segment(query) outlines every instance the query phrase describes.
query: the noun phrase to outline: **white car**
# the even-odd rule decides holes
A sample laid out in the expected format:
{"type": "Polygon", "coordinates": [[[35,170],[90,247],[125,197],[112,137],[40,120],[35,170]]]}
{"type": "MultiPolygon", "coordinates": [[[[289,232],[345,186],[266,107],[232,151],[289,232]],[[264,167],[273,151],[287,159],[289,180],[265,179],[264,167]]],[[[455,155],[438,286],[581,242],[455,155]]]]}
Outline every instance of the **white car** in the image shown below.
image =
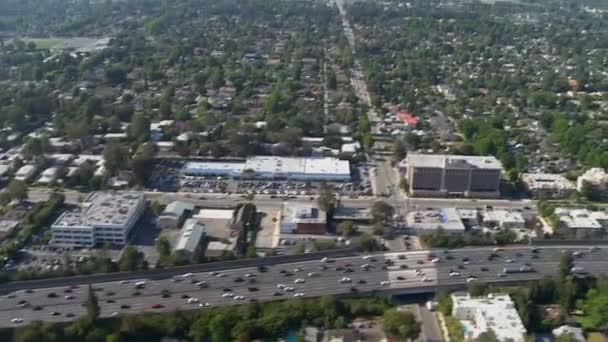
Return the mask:
{"type": "Polygon", "coordinates": [[[296,280],[295,278],[294,283],[299,284],[305,283],[305,280],[300,278],[297,279],[296,280]]]}
{"type": "Polygon", "coordinates": [[[431,278],[425,277],[423,278],[423,282],[430,282],[433,280],[431,278]]]}
{"type": "Polygon", "coordinates": [[[256,277],[256,275],[254,274],[248,273],[244,275],[246,276],[244,277],[249,278],[256,277]]]}
{"type": "Polygon", "coordinates": [[[284,288],[284,291],[289,292],[293,292],[295,289],[293,287],[287,286],[284,288]]]}
{"type": "Polygon", "coordinates": [[[199,303],[198,306],[201,307],[210,307],[211,305],[210,303],[206,302],[204,303],[199,303]]]}
{"type": "Polygon", "coordinates": [[[239,295],[237,296],[235,296],[234,299],[237,300],[244,300],[245,298],[245,296],[239,295]]]}
{"type": "Polygon", "coordinates": [[[187,301],[188,304],[194,304],[199,302],[199,299],[197,298],[188,298],[187,301]]]}
{"type": "Polygon", "coordinates": [[[330,262],[330,259],[326,257],[325,257],[321,259],[321,262],[326,263],[330,262]]]}
{"type": "Polygon", "coordinates": [[[182,278],[188,278],[193,276],[193,274],[191,273],[186,273],[182,275],[182,278]]]}
{"type": "Polygon", "coordinates": [[[363,256],[362,259],[367,260],[373,259],[372,258],[372,256],[370,255],[365,255],[367,256],[363,256]]]}
{"type": "Polygon", "coordinates": [[[318,277],[319,275],[320,274],[315,272],[311,272],[306,275],[309,277],[318,277]]]}
{"type": "Polygon", "coordinates": [[[296,293],[295,292],[294,297],[303,297],[304,295],[304,293],[300,292],[296,293]]]}
{"type": "Polygon", "coordinates": [[[230,298],[234,297],[234,294],[230,292],[226,292],[228,293],[225,293],[221,296],[224,298],[230,298]]]}
{"type": "Polygon", "coordinates": [[[118,283],[122,285],[123,285],[131,283],[127,280],[123,280],[118,283]]]}
{"type": "Polygon", "coordinates": [[[472,282],[476,280],[477,278],[473,276],[471,276],[467,278],[466,281],[468,282],[472,282]]]}
{"type": "Polygon", "coordinates": [[[23,323],[24,319],[23,321],[23,318],[13,318],[12,320],[11,318],[11,323],[16,324],[23,323]]]}
{"type": "Polygon", "coordinates": [[[390,285],[390,281],[382,281],[381,280],[380,285],[385,286],[390,285]]]}
{"type": "Polygon", "coordinates": [[[277,284],[277,288],[279,289],[283,289],[287,286],[284,284],[277,284]]]}
{"type": "Polygon", "coordinates": [[[113,312],[111,315],[111,317],[116,317],[120,314],[117,312],[113,312]]]}
{"type": "Polygon", "coordinates": [[[513,260],[509,258],[504,261],[507,263],[513,263],[513,260]]]}
{"type": "Polygon", "coordinates": [[[460,273],[458,272],[450,272],[449,275],[451,277],[455,277],[460,276],[460,273]]]}
{"type": "Polygon", "coordinates": [[[424,275],[424,273],[419,269],[418,268],[415,272],[416,277],[417,276],[424,275]]]}
{"type": "Polygon", "coordinates": [[[344,277],[340,279],[340,283],[351,283],[352,281],[352,279],[347,277],[344,277]]]}
{"type": "Polygon", "coordinates": [[[146,282],[144,281],[139,281],[135,283],[135,286],[138,287],[142,287],[146,285],[146,282]]]}
{"type": "Polygon", "coordinates": [[[430,261],[433,263],[437,263],[441,262],[441,259],[439,258],[435,258],[430,261]]]}

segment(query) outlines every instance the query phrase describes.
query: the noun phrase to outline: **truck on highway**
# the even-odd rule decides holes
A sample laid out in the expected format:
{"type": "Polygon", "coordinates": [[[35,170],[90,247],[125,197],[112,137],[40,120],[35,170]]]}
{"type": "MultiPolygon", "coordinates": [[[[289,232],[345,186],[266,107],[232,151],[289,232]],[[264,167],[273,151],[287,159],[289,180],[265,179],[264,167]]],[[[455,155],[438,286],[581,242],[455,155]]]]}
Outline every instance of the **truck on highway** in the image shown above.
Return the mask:
{"type": "Polygon", "coordinates": [[[503,269],[503,273],[507,274],[526,273],[534,272],[534,270],[531,266],[525,265],[521,265],[523,266],[512,266],[504,267],[503,269]]]}

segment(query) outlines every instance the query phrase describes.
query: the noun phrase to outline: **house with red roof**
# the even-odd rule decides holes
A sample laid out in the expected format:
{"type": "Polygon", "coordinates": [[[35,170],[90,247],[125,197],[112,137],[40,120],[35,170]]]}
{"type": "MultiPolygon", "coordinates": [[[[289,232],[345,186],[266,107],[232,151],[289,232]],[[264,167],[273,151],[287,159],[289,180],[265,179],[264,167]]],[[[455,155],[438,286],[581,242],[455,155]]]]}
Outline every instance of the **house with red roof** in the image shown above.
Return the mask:
{"type": "Polygon", "coordinates": [[[399,112],[395,115],[404,123],[409,126],[416,126],[416,124],[421,120],[418,118],[413,116],[411,113],[407,112],[399,112]]]}

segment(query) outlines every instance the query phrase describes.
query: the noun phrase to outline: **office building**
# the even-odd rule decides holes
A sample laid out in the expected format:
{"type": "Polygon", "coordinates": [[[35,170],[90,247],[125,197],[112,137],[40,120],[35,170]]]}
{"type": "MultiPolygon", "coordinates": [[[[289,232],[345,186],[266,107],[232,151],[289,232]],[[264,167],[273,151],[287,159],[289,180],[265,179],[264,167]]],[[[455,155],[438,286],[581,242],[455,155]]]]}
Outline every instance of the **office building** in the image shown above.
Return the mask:
{"type": "Polygon", "coordinates": [[[535,197],[548,198],[566,198],[572,195],[577,190],[574,184],[563,176],[558,174],[532,173],[524,173],[521,177],[523,183],[528,191],[535,197]]]}
{"type": "Polygon", "coordinates": [[[443,155],[408,154],[405,162],[406,173],[409,189],[409,193],[413,196],[444,197],[471,197],[492,198],[499,197],[499,191],[502,167],[501,163],[493,157],[443,155]]]}
{"type": "Polygon", "coordinates": [[[572,236],[578,239],[583,239],[598,238],[604,236],[605,229],[608,225],[608,213],[601,211],[591,211],[584,209],[578,209],[556,208],[554,212],[559,218],[560,227],[567,228],[572,236]]]}
{"type": "Polygon", "coordinates": [[[414,211],[407,214],[406,219],[406,227],[413,234],[418,234],[422,235],[431,233],[439,229],[443,229],[446,233],[451,234],[464,233],[465,229],[465,226],[457,209],[453,208],[442,208],[435,210],[430,210],[414,211]]]}
{"type": "Polygon", "coordinates": [[[140,192],[94,192],[80,206],[79,210],[64,213],[51,225],[52,235],[51,245],[62,247],[92,247],[106,242],[115,245],[123,245],[127,242],[130,231],[141,216],[145,208],[144,194],[140,192]]]}
{"type": "Polygon", "coordinates": [[[327,231],[327,216],[326,212],[311,204],[295,203],[285,203],[280,213],[280,232],[283,234],[297,233],[298,234],[325,234],[327,231]]]}
{"type": "Polygon", "coordinates": [[[452,312],[452,316],[459,320],[463,326],[465,333],[465,338],[472,341],[476,340],[479,335],[490,330],[494,332],[498,341],[504,341],[523,342],[526,330],[510,296],[506,294],[490,294],[487,296],[473,297],[468,294],[452,294],[453,305],[452,312]]]}
{"type": "Polygon", "coordinates": [[[482,214],[482,224],[486,227],[498,229],[518,229],[525,228],[526,222],[523,216],[520,212],[515,211],[501,210],[488,210],[482,214]]]}

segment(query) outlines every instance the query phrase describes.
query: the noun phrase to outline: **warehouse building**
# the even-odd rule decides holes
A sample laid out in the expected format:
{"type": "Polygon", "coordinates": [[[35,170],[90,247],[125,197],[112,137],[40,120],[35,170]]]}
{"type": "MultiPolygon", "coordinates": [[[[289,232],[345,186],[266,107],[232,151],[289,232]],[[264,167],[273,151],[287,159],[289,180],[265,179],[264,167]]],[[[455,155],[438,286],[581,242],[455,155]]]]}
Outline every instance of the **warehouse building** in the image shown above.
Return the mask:
{"type": "Polygon", "coordinates": [[[201,242],[205,234],[205,227],[201,224],[195,219],[189,219],[184,222],[184,224],[181,235],[175,248],[175,253],[183,257],[187,258],[191,258],[201,247],[201,242]]]}
{"type": "Polygon", "coordinates": [[[455,234],[464,233],[466,227],[463,222],[457,209],[453,208],[441,208],[443,209],[431,210],[413,211],[407,214],[406,219],[406,227],[413,234],[422,234],[420,235],[431,233],[439,229],[443,229],[447,234],[455,234]]]}
{"type": "Polygon", "coordinates": [[[79,210],[64,213],[51,225],[52,237],[51,244],[60,247],[91,247],[106,242],[115,245],[124,245],[132,228],[141,216],[145,208],[144,194],[140,192],[94,192],[81,205],[79,210]]]}
{"type": "Polygon", "coordinates": [[[328,157],[310,158],[288,157],[260,156],[248,158],[244,163],[216,162],[187,162],[181,172],[188,176],[218,176],[234,178],[275,179],[295,180],[304,181],[350,181],[351,178],[349,161],[328,157]]]}
{"type": "Polygon", "coordinates": [[[165,208],[161,214],[157,219],[157,227],[162,229],[171,228],[178,228],[184,221],[189,214],[193,212],[194,208],[194,204],[180,201],[175,201],[168,204],[165,208]]]}
{"type": "Polygon", "coordinates": [[[416,154],[409,154],[405,160],[406,176],[409,188],[409,193],[413,196],[446,197],[470,197],[493,198],[499,197],[499,190],[502,168],[501,164],[495,157],[478,156],[438,155],[416,154]]]}

